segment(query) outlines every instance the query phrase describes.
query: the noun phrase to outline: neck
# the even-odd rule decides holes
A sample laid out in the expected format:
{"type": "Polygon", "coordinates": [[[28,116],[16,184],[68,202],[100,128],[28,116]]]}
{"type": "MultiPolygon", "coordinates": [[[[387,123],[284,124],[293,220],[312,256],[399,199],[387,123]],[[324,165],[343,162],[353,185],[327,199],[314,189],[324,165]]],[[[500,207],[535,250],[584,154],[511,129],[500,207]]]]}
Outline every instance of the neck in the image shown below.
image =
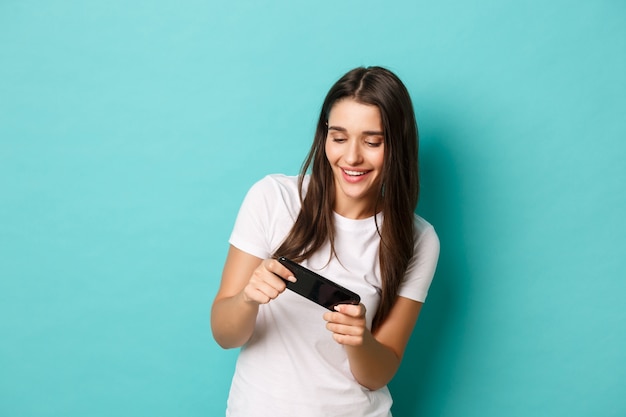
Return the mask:
{"type": "Polygon", "coordinates": [[[369,204],[357,203],[353,204],[349,201],[341,203],[336,202],[333,209],[336,213],[343,217],[356,220],[368,218],[374,216],[376,213],[374,209],[374,204],[369,204]]]}

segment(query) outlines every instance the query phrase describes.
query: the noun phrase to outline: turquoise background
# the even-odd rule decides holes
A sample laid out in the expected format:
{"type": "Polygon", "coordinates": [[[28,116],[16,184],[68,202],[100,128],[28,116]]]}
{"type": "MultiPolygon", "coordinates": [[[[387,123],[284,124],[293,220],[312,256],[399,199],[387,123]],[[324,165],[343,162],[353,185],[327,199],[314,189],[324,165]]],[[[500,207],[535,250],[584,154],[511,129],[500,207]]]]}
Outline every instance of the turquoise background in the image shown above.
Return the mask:
{"type": "Polygon", "coordinates": [[[423,188],[418,211],[435,225],[442,243],[440,266],[402,366],[392,385],[396,416],[626,416],[626,310],[623,303],[626,284],[626,8],[624,1],[334,1],[300,2],[278,1],[31,1],[1,0],[0,5],[0,416],[220,416],[223,412],[237,351],[222,351],[210,336],[209,315],[237,209],[250,185],[269,172],[296,174],[312,139],[315,119],[326,91],[341,74],[358,65],[383,65],[395,71],[406,83],[414,100],[420,129],[423,188]]]}

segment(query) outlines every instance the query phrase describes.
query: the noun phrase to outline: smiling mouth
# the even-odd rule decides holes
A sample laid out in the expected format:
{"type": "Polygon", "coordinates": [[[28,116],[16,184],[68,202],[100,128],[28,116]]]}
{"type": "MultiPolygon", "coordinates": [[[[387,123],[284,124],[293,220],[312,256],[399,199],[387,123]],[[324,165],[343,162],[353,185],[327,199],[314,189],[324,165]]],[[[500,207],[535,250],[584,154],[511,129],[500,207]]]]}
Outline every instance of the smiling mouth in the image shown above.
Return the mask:
{"type": "Polygon", "coordinates": [[[356,177],[364,175],[368,173],[370,171],[358,171],[342,169],[343,171],[346,175],[356,177]]]}

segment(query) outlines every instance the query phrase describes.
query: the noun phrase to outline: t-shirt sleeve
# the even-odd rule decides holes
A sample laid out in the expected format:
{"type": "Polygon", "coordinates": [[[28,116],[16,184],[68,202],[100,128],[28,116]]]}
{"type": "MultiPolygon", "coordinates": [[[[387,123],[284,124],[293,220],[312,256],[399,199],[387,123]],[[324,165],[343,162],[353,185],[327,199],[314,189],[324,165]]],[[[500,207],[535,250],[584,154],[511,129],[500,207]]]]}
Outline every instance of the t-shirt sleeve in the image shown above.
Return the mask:
{"type": "Polygon", "coordinates": [[[270,255],[270,250],[267,231],[270,221],[268,202],[268,192],[271,188],[267,177],[252,186],[246,195],[238,213],[232,233],[229,240],[230,244],[245,252],[262,259],[267,259],[270,255]]]}
{"type": "Polygon", "coordinates": [[[410,262],[404,279],[399,289],[398,294],[400,296],[421,302],[425,302],[430,285],[434,276],[438,260],[440,249],[440,243],[433,226],[423,221],[416,223],[416,240],[413,258],[410,262]]]}
{"type": "Polygon", "coordinates": [[[297,177],[290,177],[277,174],[273,174],[265,177],[252,186],[248,192],[240,208],[229,240],[230,244],[245,252],[262,259],[268,259],[282,243],[293,225],[300,210],[300,202],[297,183],[297,177]]]}

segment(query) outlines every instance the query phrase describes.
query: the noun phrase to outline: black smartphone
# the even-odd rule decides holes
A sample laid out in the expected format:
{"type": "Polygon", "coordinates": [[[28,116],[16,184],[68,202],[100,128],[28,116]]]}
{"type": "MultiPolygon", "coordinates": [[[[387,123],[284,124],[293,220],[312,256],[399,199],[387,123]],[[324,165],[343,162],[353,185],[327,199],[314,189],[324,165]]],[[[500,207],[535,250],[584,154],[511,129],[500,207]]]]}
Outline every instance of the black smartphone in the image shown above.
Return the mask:
{"type": "Polygon", "coordinates": [[[346,288],[341,286],[326,278],[284,257],[279,257],[278,261],[291,271],[298,281],[294,283],[287,281],[287,288],[329,310],[334,311],[334,307],[339,304],[360,304],[360,296],[346,288]]]}

